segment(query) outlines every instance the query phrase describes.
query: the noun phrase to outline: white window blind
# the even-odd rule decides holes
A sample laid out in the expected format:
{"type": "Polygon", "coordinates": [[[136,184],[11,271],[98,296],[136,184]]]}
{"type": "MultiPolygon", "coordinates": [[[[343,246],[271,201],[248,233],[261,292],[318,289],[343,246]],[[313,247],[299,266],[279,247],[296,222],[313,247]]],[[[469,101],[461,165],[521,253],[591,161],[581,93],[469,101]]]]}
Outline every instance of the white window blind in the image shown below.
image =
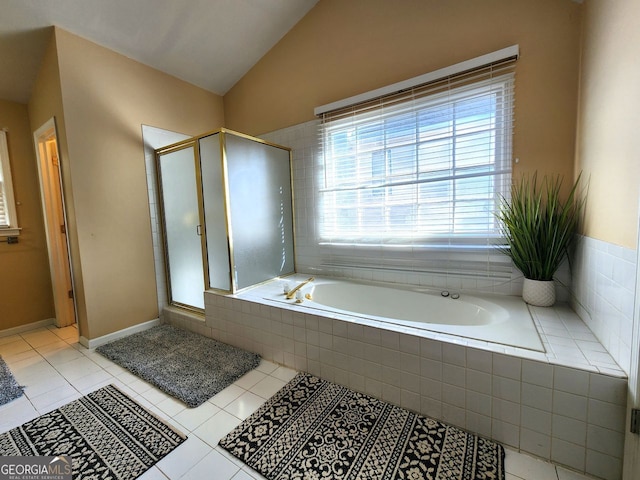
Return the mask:
{"type": "Polygon", "coordinates": [[[511,153],[514,95],[515,58],[509,58],[406,90],[322,114],[323,181],[320,187],[320,210],[319,231],[320,241],[326,244],[436,246],[475,246],[493,244],[500,235],[499,225],[494,215],[502,194],[507,196],[511,179],[511,153]]]}
{"type": "Polygon", "coordinates": [[[19,234],[17,223],[10,167],[6,132],[0,129],[0,235],[15,235],[19,234]]]}

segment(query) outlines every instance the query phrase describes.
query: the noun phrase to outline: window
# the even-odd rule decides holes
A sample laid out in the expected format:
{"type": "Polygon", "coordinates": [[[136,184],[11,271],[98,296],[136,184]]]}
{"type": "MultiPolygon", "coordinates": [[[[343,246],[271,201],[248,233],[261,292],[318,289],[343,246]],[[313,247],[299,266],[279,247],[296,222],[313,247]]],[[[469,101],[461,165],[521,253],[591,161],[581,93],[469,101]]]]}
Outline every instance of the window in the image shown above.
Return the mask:
{"type": "Polygon", "coordinates": [[[511,175],[511,138],[513,107],[513,61],[493,65],[335,111],[323,114],[322,137],[324,157],[324,182],[320,186],[320,241],[330,244],[396,245],[473,245],[486,245],[500,237],[500,227],[494,215],[502,194],[507,196],[511,175]]]}
{"type": "Polygon", "coordinates": [[[0,236],[13,236],[19,234],[12,184],[12,180],[10,167],[6,133],[5,131],[0,130],[0,236]]]}

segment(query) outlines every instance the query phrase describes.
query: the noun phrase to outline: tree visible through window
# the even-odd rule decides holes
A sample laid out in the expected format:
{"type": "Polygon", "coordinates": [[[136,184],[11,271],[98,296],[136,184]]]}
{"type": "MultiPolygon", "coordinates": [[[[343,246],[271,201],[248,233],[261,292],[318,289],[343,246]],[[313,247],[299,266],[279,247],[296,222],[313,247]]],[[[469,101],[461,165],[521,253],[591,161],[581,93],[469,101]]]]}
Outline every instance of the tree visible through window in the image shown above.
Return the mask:
{"type": "Polygon", "coordinates": [[[499,226],[494,216],[501,194],[506,193],[510,180],[513,76],[509,74],[427,95],[405,98],[401,101],[382,102],[381,106],[367,106],[356,113],[325,119],[323,126],[324,166],[324,186],[321,190],[321,239],[333,243],[473,243],[499,236],[499,226]]]}

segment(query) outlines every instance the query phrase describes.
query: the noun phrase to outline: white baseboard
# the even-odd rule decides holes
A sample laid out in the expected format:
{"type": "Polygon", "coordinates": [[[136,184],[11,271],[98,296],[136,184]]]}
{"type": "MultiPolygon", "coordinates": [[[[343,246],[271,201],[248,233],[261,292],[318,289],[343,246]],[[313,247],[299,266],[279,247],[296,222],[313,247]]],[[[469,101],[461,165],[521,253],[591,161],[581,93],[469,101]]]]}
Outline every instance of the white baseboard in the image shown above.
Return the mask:
{"type": "Polygon", "coordinates": [[[55,323],[55,318],[43,319],[45,320],[38,321],[23,325],[2,330],[0,330],[0,337],[5,337],[18,334],[24,332],[47,326],[55,323]]]}
{"type": "Polygon", "coordinates": [[[80,344],[89,349],[92,349],[115,340],[146,330],[155,326],[160,325],[160,319],[158,318],[139,324],[90,340],[85,337],[80,336],[79,340],[80,344]]]}

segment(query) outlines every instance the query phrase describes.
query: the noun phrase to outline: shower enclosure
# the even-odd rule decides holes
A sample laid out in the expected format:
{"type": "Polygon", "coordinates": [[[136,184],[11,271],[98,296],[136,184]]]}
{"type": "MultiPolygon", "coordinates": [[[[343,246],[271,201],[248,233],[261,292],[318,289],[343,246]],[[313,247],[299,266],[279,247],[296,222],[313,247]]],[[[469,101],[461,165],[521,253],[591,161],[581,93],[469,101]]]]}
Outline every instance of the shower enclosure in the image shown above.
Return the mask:
{"type": "Polygon", "coordinates": [[[291,178],[291,149],[226,129],[221,129],[156,150],[158,181],[170,304],[199,311],[204,310],[203,291],[209,289],[229,293],[281,276],[294,273],[293,205],[291,178]]]}

